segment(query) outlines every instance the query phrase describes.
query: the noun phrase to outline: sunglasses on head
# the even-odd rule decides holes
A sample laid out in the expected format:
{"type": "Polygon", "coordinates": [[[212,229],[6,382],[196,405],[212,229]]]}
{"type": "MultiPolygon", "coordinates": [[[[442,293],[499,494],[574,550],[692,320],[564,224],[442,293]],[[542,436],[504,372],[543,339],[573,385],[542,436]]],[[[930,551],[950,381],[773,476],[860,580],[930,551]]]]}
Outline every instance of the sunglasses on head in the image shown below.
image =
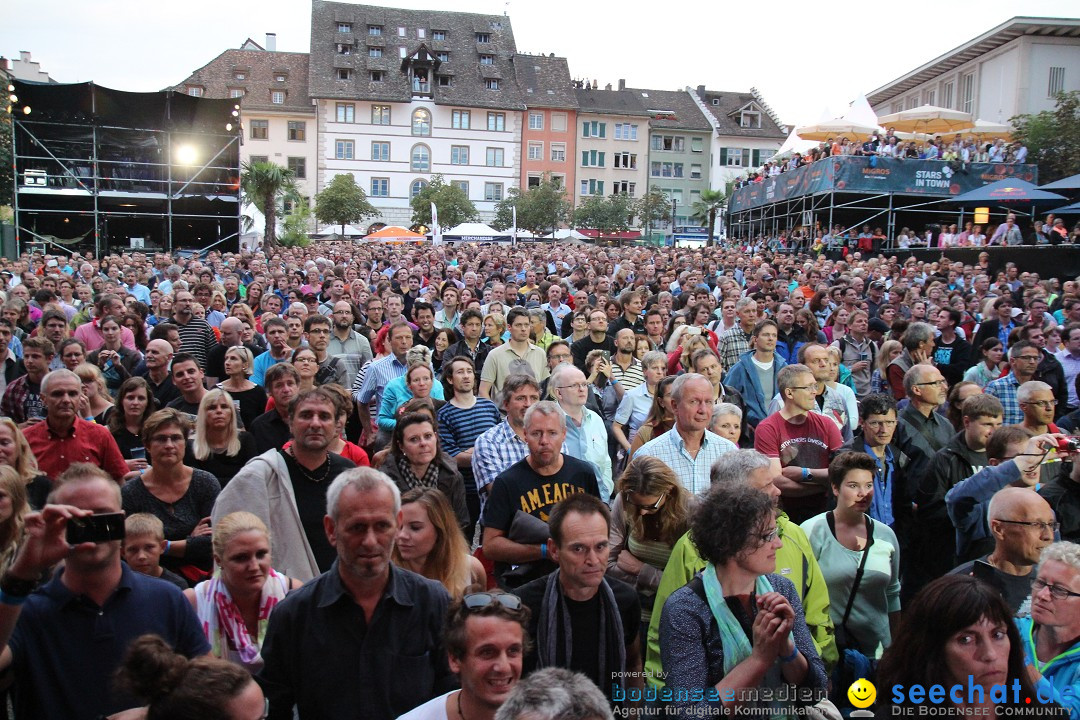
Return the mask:
{"type": "Polygon", "coordinates": [[[510,610],[519,610],[522,606],[522,601],[518,596],[508,593],[499,593],[481,592],[464,595],[463,600],[465,607],[471,610],[486,607],[496,602],[510,610]]]}

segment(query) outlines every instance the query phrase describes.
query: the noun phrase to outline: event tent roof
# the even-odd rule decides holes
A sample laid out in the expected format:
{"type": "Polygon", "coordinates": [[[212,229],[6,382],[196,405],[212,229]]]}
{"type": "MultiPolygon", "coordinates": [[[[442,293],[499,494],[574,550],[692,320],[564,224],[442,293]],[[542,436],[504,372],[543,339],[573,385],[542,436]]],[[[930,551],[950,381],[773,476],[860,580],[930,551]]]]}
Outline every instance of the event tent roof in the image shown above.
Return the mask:
{"type": "Polygon", "coordinates": [[[1025,203],[1059,201],[1066,200],[1063,196],[1040,189],[1033,184],[1017,178],[1006,178],[976,189],[953,198],[952,202],[964,204],[989,203],[1025,203]]]}

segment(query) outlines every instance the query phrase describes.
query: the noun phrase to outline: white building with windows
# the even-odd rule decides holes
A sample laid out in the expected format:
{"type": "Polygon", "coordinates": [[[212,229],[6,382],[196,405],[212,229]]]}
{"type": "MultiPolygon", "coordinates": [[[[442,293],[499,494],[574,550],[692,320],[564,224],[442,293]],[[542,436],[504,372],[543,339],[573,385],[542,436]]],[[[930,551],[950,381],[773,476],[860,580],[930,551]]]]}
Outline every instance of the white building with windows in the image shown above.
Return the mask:
{"type": "Polygon", "coordinates": [[[520,179],[523,101],[513,73],[514,39],[508,17],[465,13],[416,11],[313,0],[312,8],[311,51],[309,81],[318,116],[318,183],[323,188],[338,174],[351,173],[381,215],[371,222],[412,226],[411,199],[437,174],[466,191],[485,222],[493,219],[496,205],[520,179]]]}
{"type": "Polygon", "coordinates": [[[317,150],[315,109],[308,93],[308,55],[304,53],[277,52],[275,35],[268,32],[265,47],[248,38],[240,48],[226,50],[172,89],[192,95],[219,98],[234,98],[240,107],[240,121],[245,135],[240,151],[241,162],[268,161],[293,170],[300,193],[310,199],[316,191],[317,150]]]}
{"type": "Polygon", "coordinates": [[[978,119],[1005,124],[1015,115],[1034,113],[1053,109],[1057,93],[1080,90],[1080,18],[1049,18],[1015,17],[869,93],[866,98],[878,116],[929,104],[972,113],[978,119]]]}
{"type": "Polygon", "coordinates": [[[575,206],[590,196],[607,196],[622,192],[635,199],[647,193],[649,148],[649,116],[633,91],[625,90],[612,90],[609,85],[604,91],[587,87],[575,89],[578,106],[576,134],[576,183],[573,189],[575,206]]]}
{"type": "Polygon", "coordinates": [[[780,149],[789,131],[754,87],[748,93],[705,90],[705,86],[699,85],[696,90],[686,89],[708,120],[713,130],[711,140],[709,188],[713,190],[725,190],[728,183],[759,167],[780,149]]]}

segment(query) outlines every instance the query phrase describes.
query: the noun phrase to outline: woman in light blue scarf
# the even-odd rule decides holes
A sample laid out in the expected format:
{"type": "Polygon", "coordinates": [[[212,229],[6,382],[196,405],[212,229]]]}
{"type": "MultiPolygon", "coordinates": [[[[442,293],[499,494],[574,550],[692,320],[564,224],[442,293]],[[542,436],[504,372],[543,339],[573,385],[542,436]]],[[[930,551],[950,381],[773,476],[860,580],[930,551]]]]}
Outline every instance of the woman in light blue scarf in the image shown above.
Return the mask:
{"type": "Polygon", "coordinates": [[[771,718],[797,714],[799,705],[810,705],[825,696],[826,680],[824,666],[813,645],[796,590],[790,581],[774,573],[777,551],[783,543],[776,524],[776,512],[769,495],[746,485],[713,488],[699,506],[691,524],[691,538],[708,564],[703,573],[668,598],[662,612],[660,635],[661,656],[668,697],[662,698],[682,716],[721,708],[730,713],[737,706],[772,707],[771,718]],[[773,688],[766,701],[762,688],[773,688]],[[798,697],[785,699],[789,693],[798,697]]]}

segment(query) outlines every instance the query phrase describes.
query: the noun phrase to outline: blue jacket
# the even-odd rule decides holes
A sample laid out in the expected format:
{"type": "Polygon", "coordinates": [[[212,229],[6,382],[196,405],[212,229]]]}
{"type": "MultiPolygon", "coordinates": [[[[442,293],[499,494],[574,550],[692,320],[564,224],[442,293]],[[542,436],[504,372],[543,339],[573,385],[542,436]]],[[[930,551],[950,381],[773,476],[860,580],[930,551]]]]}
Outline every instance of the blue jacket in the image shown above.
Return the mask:
{"type": "Polygon", "coordinates": [[[974,554],[972,546],[981,541],[993,541],[987,518],[988,506],[993,495],[998,491],[1019,480],[1021,473],[1015,462],[1011,460],[995,466],[987,466],[949,489],[945,497],[946,511],[955,529],[957,556],[960,560],[967,560],[974,554]]]}
{"type": "MultiPolygon", "coordinates": [[[[767,400],[763,395],[763,391],[757,376],[757,369],[752,360],[754,352],[750,351],[744,354],[728,373],[724,383],[735,388],[743,398],[745,404],[743,423],[751,427],[756,427],[758,423],[766,417],[767,400]]],[[[774,352],[773,376],[775,389],[776,385],[776,377],[780,369],[786,366],[785,360],[778,354],[774,352]]]]}
{"type": "Polygon", "coordinates": [[[1035,643],[1032,635],[1033,621],[1029,616],[1016,619],[1026,661],[1034,665],[1043,677],[1036,686],[1037,697],[1041,702],[1052,698],[1053,702],[1066,709],[1072,717],[1080,716],[1080,644],[1076,644],[1062,654],[1045,664],[1035,660],[1035,643]]]}

